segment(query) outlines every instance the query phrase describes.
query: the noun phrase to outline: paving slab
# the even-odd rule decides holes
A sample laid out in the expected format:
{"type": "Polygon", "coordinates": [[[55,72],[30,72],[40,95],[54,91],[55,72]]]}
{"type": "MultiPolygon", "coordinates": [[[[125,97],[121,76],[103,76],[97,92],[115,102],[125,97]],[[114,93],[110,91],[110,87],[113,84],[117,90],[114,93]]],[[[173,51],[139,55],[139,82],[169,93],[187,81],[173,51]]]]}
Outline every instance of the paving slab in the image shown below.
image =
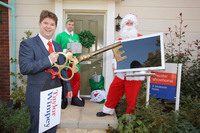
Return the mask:
{"type": "MultiPolygon", "coordinates": [[[[103,131],[108,128],[108,124],[115,128],[116,126],[117,128],[117,119],[116,114],[109,116],[101,117],[97,117],[96,114],[97,112],[102,111],[103,105],[98,103],[92,102],[87,99],[86,101],[85,99],[85,106],[83,107],[79,107],[71,105],[68,105],[67,108],[61,111],[61,122],[58,127],[61,128],[67,128],[66,130],[71,129],[69,128],[81,129],[103,129],[103,131]]],[[[78,132],[79,130],[75,131],[78,132]]],[[[82,130],[83,133],[85,132],[82,130]]]]}
{"type": "Polygon", "coordinates": [[[106,133],[106,130],[104,129],[105,130],[101,129],[80,129],[66,128],[58,128],[57,131],[57,133],[106,133]]]}

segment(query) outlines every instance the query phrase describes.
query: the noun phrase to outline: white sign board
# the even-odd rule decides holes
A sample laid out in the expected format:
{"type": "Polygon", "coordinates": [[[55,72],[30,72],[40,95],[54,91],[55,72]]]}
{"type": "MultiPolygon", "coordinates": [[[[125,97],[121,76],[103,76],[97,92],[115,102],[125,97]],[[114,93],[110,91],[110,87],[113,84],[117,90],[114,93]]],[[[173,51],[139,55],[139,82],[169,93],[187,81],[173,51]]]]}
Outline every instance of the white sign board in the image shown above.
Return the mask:
{"type": "Polygon", "coordinates": [[[149,97],[151,92],[151,96],[156,96],[156,98],[160,98],[164,99],[175,100],[175,110],[177,111],[179,110],[180,96],[181,75],[182,68],[182,64],[170,63],[166,63],[165,66],[166,66],[165,70],[161,70],[153,71],[151,72],[156,74],[156,76],[152,77],[148,76],[147,79],[147,88],[146,104],[147,107],[149,103],[149,97]]]}
{"type": "Polygon", "coordinates": [[[164,47],[163,37],[163,33],[157,33],[155,34],[147,35],[130,39],[122,40],[122,45],[123,47],[118,50],[121,51],[125,50],[124,51],[126,52],[122,54],[121,57],[126,56],[127,58],[121,61],[117,62],[116,68],[115,72],[124,72],[137,71],[154,70],[165,69],[164,47]]]}
{"type": "Polygon", "coordinates": [[[178,65],[175,63],[166,63],[166,68],[165,70],[161,70],[153,71],[151,72],[156,74],[156,76],[151,77],[150,90],[150,96],[153,97],[159,98],[163,99],[174,100],[176,99],[176,95],[177,77],[177,69],[178,65]]]}
{"type": "Polygon", "coordinates": [[[61,101],[62,87],[56,87],[56,88],[48,90],[42,91],[40,95],[40,105],[39,122],[39,133],[41,133],[59,124],[60,123],[61,109],[61,101]]]}

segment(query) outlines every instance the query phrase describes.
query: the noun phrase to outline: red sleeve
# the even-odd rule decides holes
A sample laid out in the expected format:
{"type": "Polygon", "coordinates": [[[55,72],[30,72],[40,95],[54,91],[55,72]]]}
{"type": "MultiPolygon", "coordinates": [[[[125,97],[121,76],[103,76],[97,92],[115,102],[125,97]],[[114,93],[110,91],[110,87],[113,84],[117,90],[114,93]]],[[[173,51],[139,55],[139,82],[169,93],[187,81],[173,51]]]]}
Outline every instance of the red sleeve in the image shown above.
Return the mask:
{"type": "Polygon", "coordinates": [[[118,40],[122,40],[122,38],[118,38],[118,40]]]}

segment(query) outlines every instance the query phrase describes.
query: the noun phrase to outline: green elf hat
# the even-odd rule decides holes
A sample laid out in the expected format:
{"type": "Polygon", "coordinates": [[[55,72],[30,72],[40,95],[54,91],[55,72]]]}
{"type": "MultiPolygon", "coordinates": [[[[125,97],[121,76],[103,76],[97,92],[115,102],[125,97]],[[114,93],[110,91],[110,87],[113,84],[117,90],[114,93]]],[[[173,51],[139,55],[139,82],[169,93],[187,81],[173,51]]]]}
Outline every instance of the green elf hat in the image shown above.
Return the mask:
{"type": "Polygon", "coordinates": [[[73,20],[68,16],[66,20],[66,25],[68,21],[71,20],[73,20]]]}

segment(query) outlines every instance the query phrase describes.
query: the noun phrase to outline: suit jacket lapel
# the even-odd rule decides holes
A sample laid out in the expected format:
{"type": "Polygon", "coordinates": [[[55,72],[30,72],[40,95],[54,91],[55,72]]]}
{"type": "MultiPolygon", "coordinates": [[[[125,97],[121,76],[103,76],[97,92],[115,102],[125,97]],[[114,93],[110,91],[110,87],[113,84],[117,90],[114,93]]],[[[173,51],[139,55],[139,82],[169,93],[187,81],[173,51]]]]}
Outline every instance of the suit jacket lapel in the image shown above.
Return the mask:
{"type": "MultiPolygon", "coordinates": [[[[46,56],[49,56],[50,54],[44,45],[42,41],[38,35],[36,37],[37,44],[41,49],[46,56]]],[[[55,52],[59,52],[58,46],[57,48],[54,41],[52,41],[53,47],[54,45],[55,52]]],[[[59,63],[59,58],[58,60],[58,65],[59,63]]]]}
{"type": "MultiPolygon", "coordinates": [[[[52,41],[52,43],[54,47],[55,52],[60,52],[58,46],[57,48],[54,41],[52,41]]],[[[58,60],[61,58],[58,58],[57,63],[59,64],[60,61],[58,60]]],[[[59,55],[59,57],[60,57],[60,56],[59,55]]]]}
{"type": "Polygon", "coordinates": [[[49,56],[49,54],[48,50],[47,50],[39,36],[37,34],[36,38],[37,44],[41,49],[45,55],[49,56]]]}
{"type": "Polygon", "coordinates": [[[56,46],[54,41],[52,41],[52,43],[54,47],[55,52],[59,52],[58,48],[56,46]]]}

